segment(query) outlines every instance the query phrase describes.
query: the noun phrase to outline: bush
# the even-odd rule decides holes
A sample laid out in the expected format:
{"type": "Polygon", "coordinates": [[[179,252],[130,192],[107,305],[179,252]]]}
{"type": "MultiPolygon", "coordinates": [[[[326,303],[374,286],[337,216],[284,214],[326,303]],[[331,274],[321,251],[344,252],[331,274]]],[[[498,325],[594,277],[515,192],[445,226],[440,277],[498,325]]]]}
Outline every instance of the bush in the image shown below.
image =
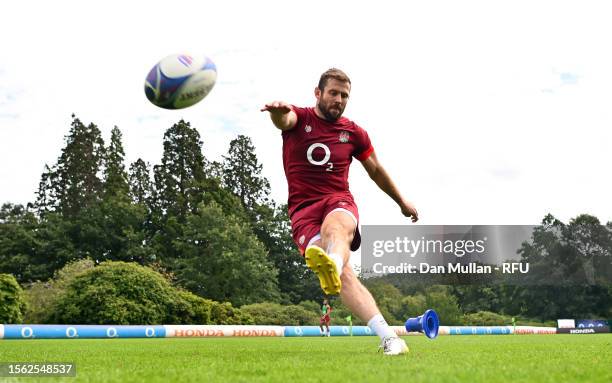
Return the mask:
{"type": "MultiPolygon", "coordinates": [[[[480,312],[465,314],[463,319],[464,325],[481,326],[489,326],[512,325],[512,316],[499,314],[487,311],[478,311],[480,312]]],[[[555,327],[557,325],[555,321],[548,321],[542,322],[527,318],[515,316],[517,326],[555,327]]]]}
{"type": "Polygon", "coordinates": [[[170,314],[166,321],[175,324],[206,324],[229,325],[250,324],[254,323],[251,316],[234,307],[229,303],[221,303],[200,297],[190,292],[183,290],[178,290],[177,293],[179,297],[173,304],[170,310],[170,314]]]}
{"type": "Polygon", "coordinates": [[[262,325],[319,325],[319,317],[316,311],[311,311],[299,305],[282,306],[276,303],[265,302],[242,306],[240,309],[250,315],[253,319],[255,324],[262,325]]]}
{"type": "Polygon", "coordinates": [[[441,325],[457,325],[462,323],[462,313],[458,305],[456,297],[452,294],[447,286],[441,286],[437,285],[427,289],[425,297],[427,308],[435,310],[439,316],[441,325]]]}
{"type": "Polygon", "coordinates": [[[374,298],[381,313],[386,320],[391,325],[402,325],[405,320],[404,317],[402,301],[402,295],[399,289],[389,283],[378,281],[366,285],[368,289],[374,298]]]}
{"type": "Polygon", "coordinates": [[[511,317],[506,316],[491,312],[487,311],[480,311],[475,313],[465,314],[463,319],[464,325],[477,326],[492,326],[511,325],[512,321],[511,317]]]}
{"type": "Polygon", "coordinates": [[[255,324],[262,325],[284,325],[288,323],[289,319],[283,310],[283,306],[277,303],[264,302],[246,305],[241,306],[241,310],[249,314],[253,319],[255,324]]]}
{"type": "Polygon", "coordinates": [[[167,323],[178,324],[209,324],[211,321],[211,317],[212,301],[200,297],[190,292],[183,290],[179,290],[175,293],[179,296],[172,302],[168,308],[168,314],[166,319],[167,323]]]}
{"type": "Polygon", "coordinates": [[[13,324],[21,323],[23,319],[23,313],[27,307],[23,296],[23,291],[13,275],[9,274],[0,274],[0,323],[13,324]]]}
{"type": "Polygon", "coordinates": [[[160,324],[164,323],[181,324],[233,324],[252,323],[251,318],[229,304],[222,304],[199,297],[187,291],[175,288],[164,276],[149,268],[132,263],[108,261],[75,276],[55,302],[51,318],[55,323],[108,324],[160,324]]]}
{"type": "Polygon", "coordinates": [[[404,314],[404,321],[410,318],[418,317],[423,314],[427,309],[426,299],[424,295],[418,294],[414,295],[409,295],[402,298],[402,306],[404,314]]]}
{"type": "Polygon", "coordinates": [[[299,306],[303,307],[305,310],[317,313],[318,312],[320,311],[321,304],[318,303],[312,300],[308,300],[304,301],[300,301],[299,306]]]}
{"type": "MultiPolygon", "coordinates": [[[[338,325],[343,326],[348,325],[346,318],[351,315],[352,325],[367,325],[367,322],[354,315],[339,299],[331,302],[332,308],[332,312],[330,316],[332,325],[338,325]]],[[[320,307],[318,308],[319,312],[320,312],[320,307]]]]}
{"type": "Polygon", "coordinates": [[[54,277],[45,282],[37,281],[26,286],[24,294],[27,305],[27,309],[24,315],[24,323],[36,324],[37,323],[51,323],[51,310],[54,306],[57,300],[65,291],[67,285],[72,282],[75,277],[83,272],[93,268],[95,264],[90,258],[86,258],[68,263],[61,269],[55,272],[54,277]]]}
{"type": "Polygon", "coordinates": [[[228,302],[224,302],[222,303],[214,301],[209,301],[212,302],[211,313],[211,324],[227,325],[256,324],[253,318],[249,313],[234,307],[228,302]]]}

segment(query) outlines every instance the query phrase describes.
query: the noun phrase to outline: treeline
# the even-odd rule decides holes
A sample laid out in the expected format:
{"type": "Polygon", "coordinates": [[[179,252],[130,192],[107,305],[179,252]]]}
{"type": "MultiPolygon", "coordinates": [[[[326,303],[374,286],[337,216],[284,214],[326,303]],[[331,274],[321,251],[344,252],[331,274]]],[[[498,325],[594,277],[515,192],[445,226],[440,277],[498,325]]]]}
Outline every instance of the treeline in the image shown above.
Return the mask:
{"type": "MultiPolygon", "coordinates": [[[[107,285],[110,292],[135,283],[128,277],[115,278],[116,272],[124,277],[124,262],[147,266],[145,274],[162,284],[160,279],[149,272],[161,275],[168,282],[154,315],[147,317],[151,323],[170,320],[179,323],[241,323],[316,324],[322,294],[316,277],[306,267],[293,244],[286,207],[271,200],[269,182],[264,176],[250,137],[238,136],[230,142],[227,153],[218,161],[207,159],[201,150],[203,145],[199,132],[182,119],[166,131],[163,140],[163,154],[159,164],[152,166],[141,159],[126,165],[121,132],[117,127],[112,129],[109,144],[105,143],[97,126],[74,118],[57,161],[43,170],[35,200],[25,206],[6,203],[0,209],[0,272],[14,275],[0,277],[0,320],[47,323],[73,318],[62,314],[78,315],[78,299],[86,281],[102,285],[90,275],[92,268],[103,267],[115,285],[107,285]]],[[[523,323],[554,320],[563,317],[612,318],[612,222],[602,226],[595,217],[582,214],[566,225],[548,215],[521,249],[521,258],[531,263],[530,284],[495,284],[480,280],[472,285],[464,285],[452,280],[431,280],[402,276],[390,276],[364,279],[389,322],[397,325],[431,307],[438,311],[444,324],[508,324],[513,316],[523,323]]],[[[109,300],[121,316],[130,305],[137,305],[141,296],[128,289],[125,294],[109,300]]],[[[345,324],[350,312],[337,300],[333,300],[332,324],[345,324]]],[[[81,323],[105,323],[103,318],[80,315],[81,323]]],[[[113,318],[126,322],[139,319],[118,316],[113,318]]],[[[364,324],[355,317],[353,324],[364,324]]]]}
{"type": "Polygon", "coordinates": [[[203,143],[198,131],[182,120],[166,131],[163,140],[163,155],[159,164],[152,166],[140,158],[126,167],[121,131],[115,126],[112,130],[109,144],[105,144],[100,131],[94,123],[86,124],[74,117],[56,164],[45,166],[34,202],[25,205],[4,204],[0,210],[0,273],[10,273],[22,284],[48,280],[68,262],[89,258],[97,264],[107,261],[135,262],[167,271],[178,285],[200,296],[237,305],[267,301],[287,304],[320,298],[317,280],[308,270],[293,245],[285,206],[276,204],[271,198],[268,179],[264,178],[251,139],[241,135],[230,142],[227,154],[219,161],[209,161],[202,152],[203,143]]]}

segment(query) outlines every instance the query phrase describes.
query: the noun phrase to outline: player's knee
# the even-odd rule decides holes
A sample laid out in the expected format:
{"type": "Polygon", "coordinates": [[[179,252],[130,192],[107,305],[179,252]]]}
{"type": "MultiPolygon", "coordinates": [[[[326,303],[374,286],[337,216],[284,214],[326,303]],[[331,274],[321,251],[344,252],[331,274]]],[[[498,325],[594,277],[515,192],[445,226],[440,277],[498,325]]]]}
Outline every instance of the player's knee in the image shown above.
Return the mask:
{"type": "Polygon", "coordinates": [[[324,240],[324,242],[330,242],[335,243],[339,242],[350,243],[352,240],[353,234],[350,228],[345,227],[341,225],[329,225],[322,229],[322,237],[324,240]]]}
{"type": "Polygon", "coordinates": [[[309,243],[309,246],[313,246],[314,244],[314,246],[323,247],[323,245],[321,239],[318,239],[309,243]]]}
{"type": "Polygon", "coordinates": [[[354,286],[355,286],[360,283],[349,264],[345,264],[343,268],[343,271],[340,278],[344,289],[348,288],[349,289],[354,286]]]}

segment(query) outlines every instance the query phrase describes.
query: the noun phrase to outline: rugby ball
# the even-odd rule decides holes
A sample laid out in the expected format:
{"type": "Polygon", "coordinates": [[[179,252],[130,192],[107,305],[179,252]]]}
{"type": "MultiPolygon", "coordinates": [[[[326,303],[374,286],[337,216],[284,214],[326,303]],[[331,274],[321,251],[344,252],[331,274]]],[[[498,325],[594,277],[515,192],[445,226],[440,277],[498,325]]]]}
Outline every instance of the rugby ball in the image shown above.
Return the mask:
{"type": "Polygon", "coordinates": [[[207,56],[194,56],[186,54],[173,54],[162,59],[151,69],[145,80],[145,93],[149,101],[159,107],[167,109],[181,109],[194,105],[207,96],[215,84],[217,77],[216,65],[207,56]]]}

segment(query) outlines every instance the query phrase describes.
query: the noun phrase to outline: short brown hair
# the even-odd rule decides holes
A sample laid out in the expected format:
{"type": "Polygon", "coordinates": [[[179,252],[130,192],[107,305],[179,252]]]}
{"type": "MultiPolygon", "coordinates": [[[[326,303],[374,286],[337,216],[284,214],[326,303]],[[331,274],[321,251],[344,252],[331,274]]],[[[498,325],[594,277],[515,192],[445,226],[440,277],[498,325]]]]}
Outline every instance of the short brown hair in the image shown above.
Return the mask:
{"type": "Polygon", "coordinates": [[[330,68],[321,75],[318,85],[318,87],[322,92],[327,83],[327,81],[331,78],[341,82],[346,82],[351,84],[350,78],[342,70],[335,68],[330,68]]]}

